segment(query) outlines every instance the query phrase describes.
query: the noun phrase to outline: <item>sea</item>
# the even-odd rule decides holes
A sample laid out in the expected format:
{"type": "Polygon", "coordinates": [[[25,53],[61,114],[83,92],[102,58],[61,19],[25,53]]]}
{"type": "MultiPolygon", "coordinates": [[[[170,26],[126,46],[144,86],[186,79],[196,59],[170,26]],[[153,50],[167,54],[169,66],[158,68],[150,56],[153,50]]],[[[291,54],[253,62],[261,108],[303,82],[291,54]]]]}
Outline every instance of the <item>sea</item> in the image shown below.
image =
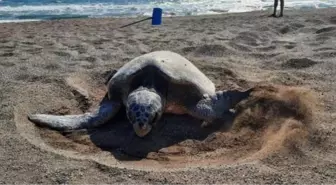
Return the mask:
{"type": "MultiPolygon", "coordinates": [[[[163,17],[212,14],[244,12],[266,10],[271,10],[274,2],[273,0],[0,0],[0,23],[11,22],[34,21],[58,19],[77,18],[114,17],[128,17],[151,16],[152,14],[153,8],[158,7],[163,10],[163,17]]],[[[285,0],[285,9],[312,9],[332,7],[336,7],[336,0],[285,0]]]]}

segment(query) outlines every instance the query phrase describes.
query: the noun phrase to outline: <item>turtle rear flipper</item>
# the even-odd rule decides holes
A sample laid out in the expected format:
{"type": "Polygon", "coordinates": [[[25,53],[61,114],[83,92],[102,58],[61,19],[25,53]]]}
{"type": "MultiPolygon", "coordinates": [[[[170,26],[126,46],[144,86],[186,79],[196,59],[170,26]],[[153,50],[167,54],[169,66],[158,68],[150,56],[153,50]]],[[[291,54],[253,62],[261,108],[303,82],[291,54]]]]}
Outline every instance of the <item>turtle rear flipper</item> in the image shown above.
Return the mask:
{"type": "Polygon", "coordinates": [[[232,90],[222,91],[217,91],[215,96],[204,96],[203,94],[203,99],[202,99],[194,106],[190,108],[190,111],[193,116],[203,120],[206,121],[201,125],[205,126],[210,125],[214,120],[219,119],[224,119],[229,115],[231,115],[230,110],[234,108],[239,102],[249,97],[251,93],[255,89],[251,88],[245,91],[232,90]]]}
{"type": "Polygon", "coordinates": [[[98,107],[95,111],[77,115],[61,115],[39,114],[32,114],[28,115],[28,119],[37,125],[44,127],[48,127],[55,130],[62,131],[85,129],[96,127],[101,125],[105,123],[115,116],[119,110],[121,106],[121,103],[109,100],[105,97],[98,107]]]}

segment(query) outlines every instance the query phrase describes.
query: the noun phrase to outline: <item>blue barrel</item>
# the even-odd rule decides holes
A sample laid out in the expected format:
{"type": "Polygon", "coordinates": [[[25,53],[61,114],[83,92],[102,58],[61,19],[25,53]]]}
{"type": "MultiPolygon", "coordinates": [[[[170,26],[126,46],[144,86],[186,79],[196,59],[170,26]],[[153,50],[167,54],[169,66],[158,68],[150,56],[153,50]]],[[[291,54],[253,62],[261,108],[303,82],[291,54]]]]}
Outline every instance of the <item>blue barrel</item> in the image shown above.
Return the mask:
{"type": "Polygon", "coordinates": [[[152,25],[160,25],[162,21],[162,9],[160,8],[155,8],[153,9],[152,20],[152,25]]]}

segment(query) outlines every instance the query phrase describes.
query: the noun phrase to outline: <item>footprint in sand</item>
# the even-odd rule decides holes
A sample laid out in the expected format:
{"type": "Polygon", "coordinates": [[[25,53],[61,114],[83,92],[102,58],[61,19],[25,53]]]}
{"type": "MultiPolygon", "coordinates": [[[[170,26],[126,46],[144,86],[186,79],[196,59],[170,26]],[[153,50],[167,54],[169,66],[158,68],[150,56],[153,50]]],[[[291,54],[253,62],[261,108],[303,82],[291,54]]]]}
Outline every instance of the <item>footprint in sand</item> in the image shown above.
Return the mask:
{"type": "Polygon", "coordinates": [[[325,51],[316,53],[315,52],[313,56],[316,57],[320,58],[321,59],[335,59],[336,55],[336,51],[334,50],[330,51],[325,51]]]}
{"type": "Polygon", "coordinates": [[[257,50],[263,52],[268,52],[273,51],[277,48],[276,45],[272,45],[270,46],[262,47],[254,48],[257,50]]]}
{"type": "Polygon", "coordinates": [[[275,40],[277,41],[272,41],[272,44],[276,45],[280,45],[288,49],[292,49],[296,47],[298,45],[294,42],[286,41],[281,41],[277,40],[279,41],[275,40]]]}
{"type": "Polygon", "coordinates": [[[252,50],[252,48],[250,46],[236,43],[235,41],[231,41],[227,44],[234,49],[239,51],[240,52],[251,52],[252,50]]]}
{"type": "Polygon", "coordinates": [[[327,27],[320,29],[315,32],[317,34],[328,32],[335,31],[336,29],[336,27],[327,27]]]}
{"type": "Polygon", "coordinates": [[[330,23],[335,24],[336,24],[336,16],[330,18],[330,23]]]}
{"type": "Polygon", "coordinates": [[[0,66],[7,67],[11,67],[17,65],[15,63],[6,61],[0,61],[0,66]]]}
{"type": "Polygon", "coordinates": [[[235,53],[234,51],[229,49],[223,45],[203,45],[199,46],[189,47],[182,48],[182,52],[187,54],[191,53],[195,56],[204,56],[221,57],[226,56],[235,53]]]}
{"type": "Polygon", "coordinates": [[[308,23],[313,23],[319,25],[326,23],[322,20],[318,19],[309,19],[304,21],[308,23]]]}
{"type": "Polygon", "coordinates": [[[283,27],[279,30],[281,32],[279,33],[286,34],[292,32],[294,32],[300,29],[301,27],[302,29],[305,25],[300,24],[296,23],[292,24],[290,24],[283,27]]]}
{"type": "Polygon", "coordinates": [[[298,69],[307,68],[315,65],[319,63],[320,62],[317,62],[307,58],[294,58],[292,59],[291,59],[281,64],[282,67],[285,68],[291,68],[298,69]]]}
{"type": "Polygon", "coordinates": [[[16,75],[14,79],[18,81],[30,82],[34,82],[41,81],[45,78],[44,77],[38,76],[32,74],[26,73],[22,72],[24,73],[21,73],[17,75],[16,75]]]}
{"type": "Polygon", "coordinates": [[[97,45],[101,45],[105,43],[111,42],[112,40],[111,39],[103,38],[99,38],[97,39],[92,41],[92,44],[97,45]]]}
{"type": "Polygon", "coordinates": [[[238,42],[239,44],[239,42],[249,46],[258,46],[259,44],[258,36],[256,35],[252,35],[245,32],[243,33],[239,33],[238,36],[236,36],[233,40],[234,42],[238,42]]]}
{"type": "Polygon", "coordinates": [[[317,36],[316,34],[316,41],[319,41],[315,43],[318,44],[322,44],[330,40],[333,40],[336,36],[336,27],[326,27],[328,28],[323,28],[317,31],[316,32],[317,36]]]}
{"type": "Polygon", "coordinates": [[[267,60],[267,62],[270,58],[274,58],[275,57],[283,54],[283,52],[279,53],[281,52],[277,53],[270,53],[267,52],[263,53],[250,53],[249,56],[256,58],[260,60],[267,60]]]}
{"type": "Polygon", "coordinates": [[[42,52],[43,48],[44,47],[38,46],[31,46],[30,48],[22,49],[22,51],[24,51],[30,54],[38,54],[42,52]]]}
{"type": "Polygon", "coordinates": [[[58,56],[63,57],[70,58],[75,57],[79,54],[78,53],[77,51],[72,51],[66,50],[62,51],[64,50],[60,50],[56,51],[53,51],[54,54],[58,56]]]}
{"type": "Polygon", "coordinates": [[[10,57],[14,56],[14,52],[12,51],[3,51],[1,52],[0,53],[0,57],[10,57]]]}
{"type": "Polygon", "coordinates": [[[326,47],[322,47],[320,48],[314,49],[312,50],[318,52],[321,51],[325,51],[332,50],[336,50],[336,48],[326,47]]]}
{"type": "Polygon", "coordinates": [[[75,51],[79,54],[90,53],[90,52],[94,53],[95,49],[96,51],[95,47],[86,43],[80,43],[82,44],[78,44],[73,46],[68,47],[73,51],[75,51]]]}
{"type": "Polygon", "coordinates": [[[95,63],[100,59],[98,57],[88,56],[84,59],[87,61],[91,63],[95,63]]]}
{"type": "Polygon", "coordinates": [[[283,46],[287,49],[292,49],[296,47],[296,44],[291,44],[283,46]]]}
{"type": "Polygon", "coordinates": [[[43,66],[43,68],[48,70],[53,71],[57,70],[61,68],[60,64],[54,63],[50,64],[48,64],[43,66]]]}

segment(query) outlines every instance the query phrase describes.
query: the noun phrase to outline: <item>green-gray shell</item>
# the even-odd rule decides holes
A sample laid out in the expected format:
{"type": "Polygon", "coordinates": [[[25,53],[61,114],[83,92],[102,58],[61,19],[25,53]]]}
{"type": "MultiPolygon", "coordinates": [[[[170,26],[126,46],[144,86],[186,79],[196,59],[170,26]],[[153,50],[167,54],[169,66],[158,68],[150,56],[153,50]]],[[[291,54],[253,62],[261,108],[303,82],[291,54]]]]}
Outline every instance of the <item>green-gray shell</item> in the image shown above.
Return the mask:
{"type": "Polygon", "coordinates": [[[108,83],[108,88],[126,88],[132,81],[134,77],[140,73],[148,74],[150,67],[154,68],[162,73],[162,76],[171,83],[182,84],[191,85],[197,89],[204,94],[215,95],[215,86],[213,82],[204,74],[192,63],[184,57],[176,53],[169,51],[157,51],[149,53],[136,57],[121,67],[113,76],[108,83]]]}

